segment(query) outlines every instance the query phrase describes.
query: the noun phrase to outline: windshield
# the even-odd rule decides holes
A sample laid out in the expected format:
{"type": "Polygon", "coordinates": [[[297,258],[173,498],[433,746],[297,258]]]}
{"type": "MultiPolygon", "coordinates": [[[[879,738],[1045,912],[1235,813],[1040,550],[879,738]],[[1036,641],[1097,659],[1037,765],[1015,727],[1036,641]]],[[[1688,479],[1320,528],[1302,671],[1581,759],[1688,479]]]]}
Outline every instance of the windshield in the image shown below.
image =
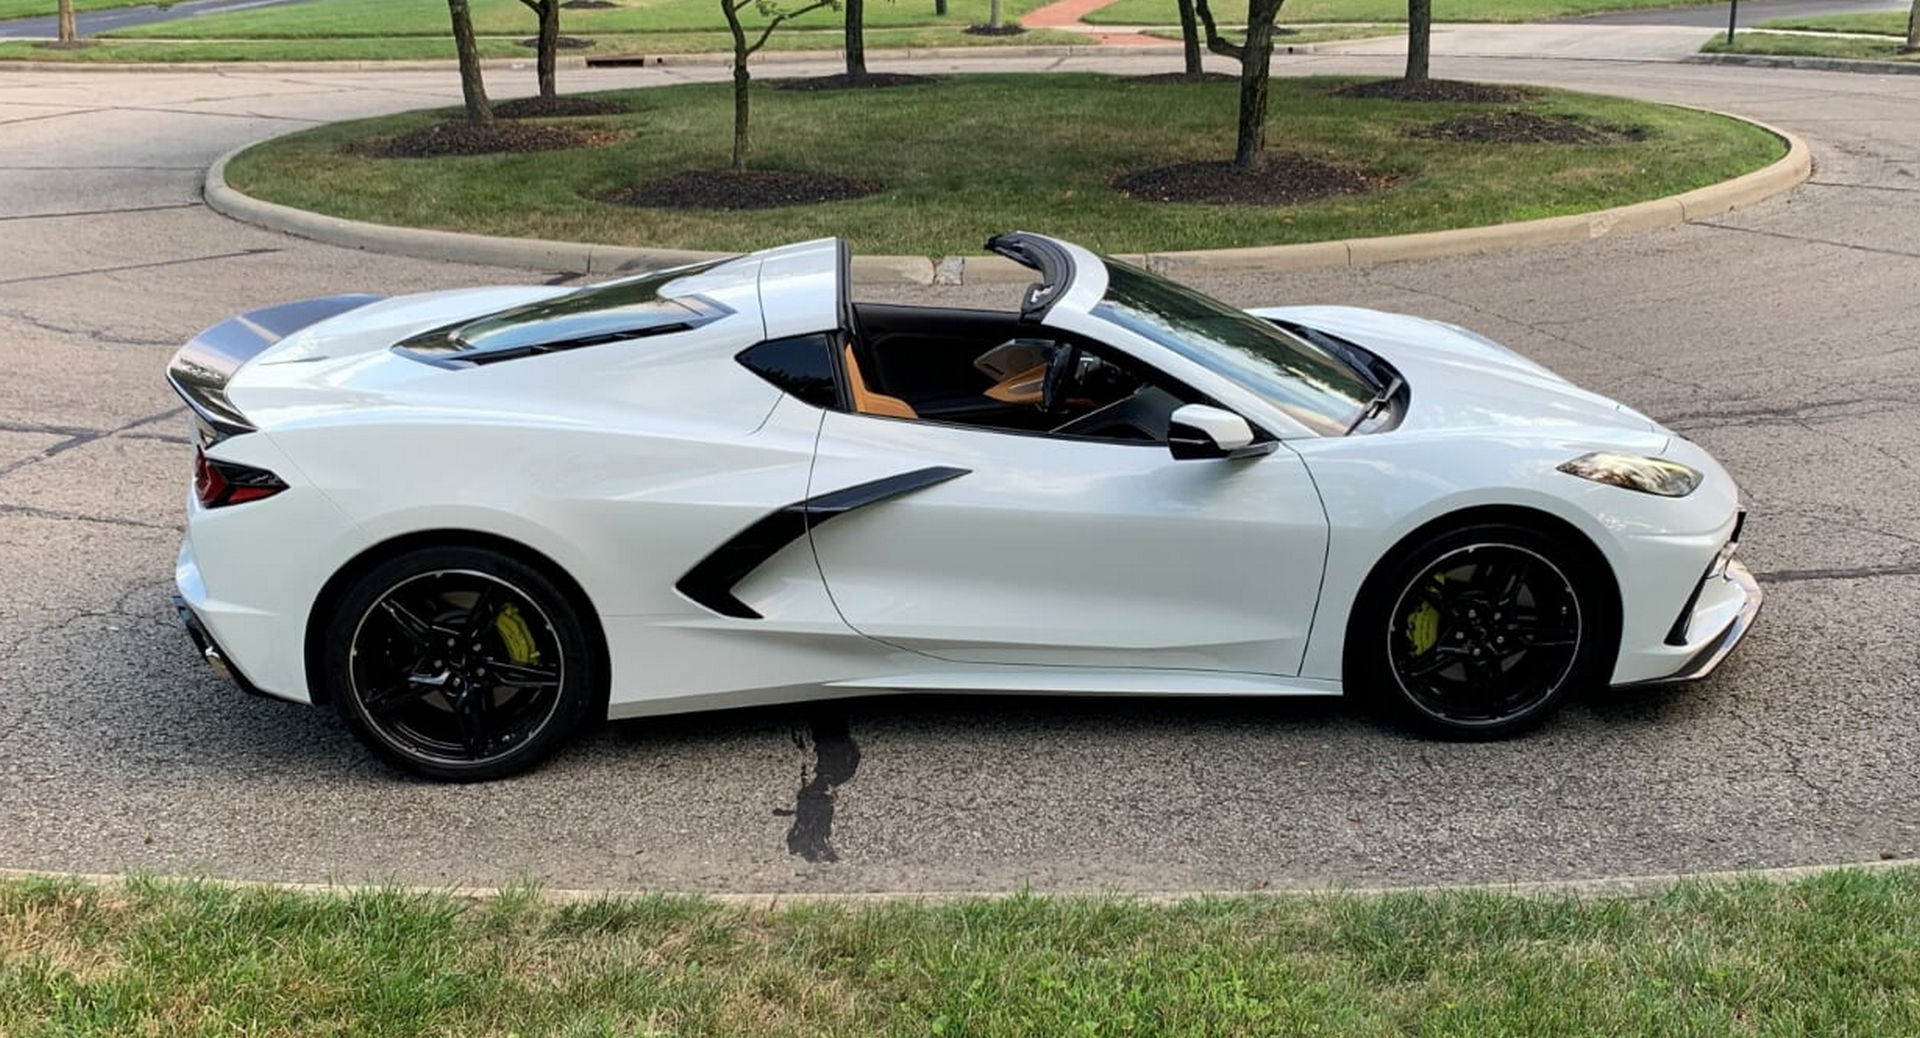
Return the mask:
{"type": "Polygon", "coordinates": [[[424,359],[477,362],[652,336],[695,328],[732,313],[727,307],[703,296],[679,292],[679,281],[725,261],[719,260],[604,283],[426,332],[396,344],[398,349],[424,359]]]}
{"type": "Polygon", "coordinates": [[[1093,314],[1145,337],[1261,395],[1298,422],[1322,436],[1341,436],[1378,391],[1372,381],[1340,358],[1253,315],[1229,307],[1195,291],[1108,258],[1108,290],[1093,314]]]}

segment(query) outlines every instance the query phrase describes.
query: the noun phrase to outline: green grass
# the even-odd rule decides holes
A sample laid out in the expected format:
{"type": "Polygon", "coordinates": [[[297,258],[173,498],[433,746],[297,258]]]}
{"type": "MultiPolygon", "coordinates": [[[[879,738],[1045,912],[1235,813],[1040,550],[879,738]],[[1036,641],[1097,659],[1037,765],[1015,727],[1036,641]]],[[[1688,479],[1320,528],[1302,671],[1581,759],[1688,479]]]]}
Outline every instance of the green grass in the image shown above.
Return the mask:
{"type": "MultiPolygon", "coordinates": [[[[0,0],[0,20],[24,18],[50,17],[57,14],[57,0],[0,0]]],[[[99,10],[149,5],[155,0],[74,0],[73,5],[76,13],[99,10]]]]}
{"type": "MultiPolygon", "coordinates": [[[[1438,21],[1469,22],[1529,22],[1558,17],[1614,11],[1698,5],[1714,0],[1433,0],[1434,18],[1438,21]]],[[[1289,25],[1302,22],[1405,22],[1407,13],[1407,0],[1287,0],[1281,10],[1280,21],[1289,25]]],[[[1088,23],[1134,25],[1178,25],[1176,0],[1119,0],[1084,17],[1088,23]]]]}
{"type": "MultiPolygon", "coordinates": [[[[365,38],[258,40],[103,40],[80,50],[58,50],[23,41],[0,41],[0,60],[125,63],[288,61],[350,61],[455,59],[451,38],[395,37],[365,38]]],[[[866,39],[871,50],[911,48],[1085,43],[1085,36],[1058,30],[1033,30],[1017,36],[979,36],[949,26],[869,30],[866,39]]],[[[592,50],[562,52],[566,55],[660,55],[728,52],[733,44],[727,32],[681,32],[596,37],[592,50]]],[[[770,51],[838,50],[844,38],[834,31],[794,31],[775,35],[770,51]]],[[[482,57],[533,60],[533,50],[506,39],[483,38],[478,42],[482,57]]]]}
{"type": "MultiPolygon", "coordinates": [[[[1276,37],[1276,45],[1281,48],[1293,45],[1363,39],[1403,34],[1406,29],[1386,26],[1341,25],[1310,25],[1290,34],[1276,37]]],[[[1149,28],[1143,34],[1161,39],[1180,40],[1184,37],[1178,28],[1149,28]]],[[[1238,42],[1244,35],[1244,28],[1221,26],[1222,34],[1230,40],[1238,42]]]]}
{"type": "Polygon", "coordinates": [[[324,895],[145,880],[105,889],[46,879],[0,883],[0,1032],[14,1037],[119,1035],[381,1035],[966,1036],[1195,1035],[1485,1036],[1504,1035],[1908,1035],[1920,1029],[1920,871],[1833,873],[1784,885],[1684,883],[1645,900],[1538,898],[1486,893],[1201,898],[1161,905],[1126,899],[1018,896],[934,904],[799,904],[773,910],[733,907],[696,897],[648,896],[556,905],[523,888],[486,903],[391,891],[324,895]]]}
{"type": "Polygon", "coordinates": [[[1862,60],[1917,60],[1920,54],[1903,53],[1904,39],[1876,39],[1861,37],[1832,37],[1744,32],[1736,35],[1733,46],[1728,46],[1724,35],[1715,36],[1701,47],[1702,53],[1726,53],[1821,57],[1862,60]]]}
{"type": "Polygon", "coordinates": [[[1581,212],[1697,188],[1762,166],[1784,153],[1772,134],[1723,117],[1614,98],[1549,91],[1523,108],[1613,126],[1641,126],[1648,139],[1601,146],[1467,145],[1402,137],[1401,130],[1479,107],[1335,99],[1324,94],[1341,80],[1276,78],[1272,84],[1271,144],[1399,176],[1388,191],[1286,208],[1157,204],[1124,199],[1106,185],[1110,174],[1191,159],[1231,156],[1236,84],[1151,84],[1098,75],[955,76],[937,84],[872,93],[755,90],[755,165],[877,178],[887,190],[862,200],[734,213],[635,209],[595,200],[639,179],[726,164],[731,90],[720,83],[625,91],[634,114],[606,120],[628,132],[612,147],[536,154],[420,160],[370,159],[351,146],[446,118],[447,112],[420,112],[327,126],[265,143],[242,154],[227,170],[234,186],[257,197],[358,220],[495,234],[720,250],[748,249],[824,235],[843,235],[865,252],[920,255],[974,253],[989,234],[1010,227],[1033,226],[1115,252],[1269,244],[1432,230],[1581,212]]]}
{"type": "Polygon", "coordinates": [[[1895,36],[1905,39],[1909,13],[1901,11],[1884,11],[1805,18],[1779,18],[1761,22],[1757,27],[1822,32],[1853,33],[1872,33],[1895,36]]]}
{"type": "MultiPolygon", "coordinates": [[[[209,39],[423,36],[447,36],[450,32],[445,0],[322,0],[315,2],[223,13],[115,31],[116,38],[186,38],[209,39]]],[[[625,0],[627,7],[561,11],[562,32],[569,35],[726,30],[726,25],[716,0],[625,0]]],[[[865,7],[869,28],[941,25],[958,28],[987,21],[989,0],[951,0],[947,17],[936,17],[932,0],[884,0],[865,7]]],[[[518,0],[472,0],[471,6],[476,32],[483,35],[532,34],[536,25],[531,11],[518,0]]],[[[786,24],[793,27],[829,28],[843,23],[841,12],[823,8],[786,24]]],[[[1013,19],[1047,0],[1005,0],[1005,16],[1013,19]]],[[[764,24],[766,18],[750,5],[742,19],[750,25],[764,24]]]]}

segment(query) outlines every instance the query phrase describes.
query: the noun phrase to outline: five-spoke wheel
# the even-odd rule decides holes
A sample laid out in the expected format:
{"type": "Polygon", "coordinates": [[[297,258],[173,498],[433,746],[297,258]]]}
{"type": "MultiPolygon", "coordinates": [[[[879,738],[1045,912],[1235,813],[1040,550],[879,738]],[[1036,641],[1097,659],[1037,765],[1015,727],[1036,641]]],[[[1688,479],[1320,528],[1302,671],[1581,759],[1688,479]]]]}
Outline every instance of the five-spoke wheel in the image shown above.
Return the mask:
{"type": "Polygon", "coordinates": [[[372,568],[348,590],[326,632],[327,691],[354,733],[384,759],[410,771],[439,778],[486,780],[521,771],[550,754],[580,723],[600,681],[598,657],[591,651],[576,607],[543,572],[511,556],[479,548],[438,548],[410,553],[372,568]]]}
{"type": "Polygon", "coordinates": [[[1376,572],[1356,604],[1348,644],[1348,687],[1388,712],[1427,731],[1462,737],[1490,738],[1514,733],[1540,722],[1575,689],[1603,680],[1613,652],[1604,644],[1611,622],[1600,581],[1578,547],[1525,527],[1491,524],[1449,530],[1413,546],[1376,572]]]}

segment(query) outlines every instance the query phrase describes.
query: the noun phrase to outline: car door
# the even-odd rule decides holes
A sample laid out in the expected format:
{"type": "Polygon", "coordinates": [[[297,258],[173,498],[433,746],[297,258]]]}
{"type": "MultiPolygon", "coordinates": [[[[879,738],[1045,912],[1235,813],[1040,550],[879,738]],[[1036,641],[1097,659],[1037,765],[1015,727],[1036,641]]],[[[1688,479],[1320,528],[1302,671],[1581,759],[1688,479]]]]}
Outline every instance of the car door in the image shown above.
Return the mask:
{"type": "Polygon", "coordinates": [[[809,489],[810,501],[827,503],[833,521],[816,523],[809,533],[832,600],[848,624],[869,637],[927,655],[954,661],[1061,666],[1196,669],[1291,675],[1299,669],[1319,590],[1328,536],[1321,502],[1299,457],[1284,446],[1261,457],[1176,461],[1165,445],[1081,440],[837,411],[825,414],[809,489]]]}

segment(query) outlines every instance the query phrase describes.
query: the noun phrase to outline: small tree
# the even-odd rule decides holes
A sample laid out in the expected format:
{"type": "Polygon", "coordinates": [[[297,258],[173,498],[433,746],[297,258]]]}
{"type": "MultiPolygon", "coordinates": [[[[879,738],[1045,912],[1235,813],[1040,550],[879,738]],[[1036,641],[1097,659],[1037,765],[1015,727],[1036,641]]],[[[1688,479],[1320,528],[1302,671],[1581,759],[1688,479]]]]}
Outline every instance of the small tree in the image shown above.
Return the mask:
{"type": "Polygon", "coordinates": [[[1194,0],[1176,0],[1182,35],[1186,79],[1199,81],[1204,75],[1202,51],[1202,43],[1195,12],[1194,0]]]}
{"type": "Polygon", "coordinates": [[[535,13],[538,20],[536,47],[537,56],[536,63],[540,98],[552,98],[558,95],[556,75],[558,42],[560,34],[560,0],[520,0],[535,13]]]}
{"type": "Polygon", "coordinates": [[[494,119],[491,105],[486,93],[469,8],[468,0],[448,0],[457,53],[464,101],[468,122],[476,126],[490,126],[494,119]]]}
{"type": "Polygon", "coordinates": [[[58,13],[58,42],[64,45],[73,45],[77,43],[77,31],[72,0],[59,0],[57,9],[58,13]]]}
{"type": "Polygon", "coordinates": [[[1405,77],[1407,83],[1422,83],[1429,79],[1430,71],[1432,0],[1409,0],[1408,31],[1409,35],[1407,63],[1405,77]]]}
{"type": "Polygon", "coordinates": [[[995,30],[1001,29],[1003,25],[1003,0],[991,0],[988,27],[995,30]]]}
{"type": "Polygon", "coordinates": [[[1284,0],[1249,0],[1247,34],[1242,44],[1233,44],[1220,35],[1207,0],[1194,0],[1198,14],[1204,26],[1209,50],[1239,61],[1241,67],[1237,137],[1234,164],[1242,168],[1252,167],[1265,147],[1265,130],[1272,47],[1276,21],[1284,0]]]}
{"type": "Polygon", "coordinates": [[[1907,38],[1904,50],[1909,53],[1920,52],[1920,0],[1915,0],[1909,15],[1907,38]]]}
{"type": "Polygon", "coordinates": [[[763,47],[775,29],[785,22],[822,8],[837,7],[840,0],[809,0],[799,7],[788,9],[779,7],[776,0],[719,0],[733,40],[734,124],[731,165],[733,170],[744,170],[750,150],[749,63],[750,56],[763,47]],[[756,40],[749,44],[746,30],[741,20],[741,12],[751,6],[770,20],[756,40]]]}

